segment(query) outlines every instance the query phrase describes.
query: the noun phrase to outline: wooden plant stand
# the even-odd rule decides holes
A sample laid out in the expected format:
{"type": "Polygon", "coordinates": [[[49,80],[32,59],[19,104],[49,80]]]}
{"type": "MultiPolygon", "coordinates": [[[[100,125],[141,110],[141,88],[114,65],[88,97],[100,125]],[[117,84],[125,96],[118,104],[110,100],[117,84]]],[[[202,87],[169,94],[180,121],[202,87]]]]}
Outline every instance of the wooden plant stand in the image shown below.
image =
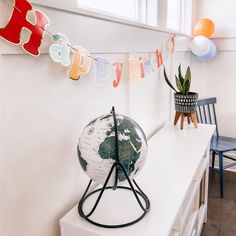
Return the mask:
{"type": "Polygon", "coordinates": [[[196,115],[196,112],[186,113],[180,112],[176,112],[174,121],[174,125],[176,125],[180,117],[181,119],[181,121],[180,128],[183,129],[184,122],[184,118],[187,117],[188,124],[192,123],[191,122],[193,123],[195,128],[197,128],[198,127],[196,115]]]}

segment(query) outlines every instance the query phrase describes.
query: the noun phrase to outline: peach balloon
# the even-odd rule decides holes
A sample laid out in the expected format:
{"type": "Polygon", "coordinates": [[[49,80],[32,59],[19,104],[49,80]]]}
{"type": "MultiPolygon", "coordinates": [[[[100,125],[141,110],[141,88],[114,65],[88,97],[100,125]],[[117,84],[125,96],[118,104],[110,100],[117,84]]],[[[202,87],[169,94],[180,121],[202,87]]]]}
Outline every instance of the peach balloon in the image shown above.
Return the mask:
{"type": "Polygon", "coordinates": [[[197,36],[201,35],[203,36],[210,37],[214,32],[214,23],[209,19],[205,18],[198,20],[193,29],[193,36],[197,36]]]}

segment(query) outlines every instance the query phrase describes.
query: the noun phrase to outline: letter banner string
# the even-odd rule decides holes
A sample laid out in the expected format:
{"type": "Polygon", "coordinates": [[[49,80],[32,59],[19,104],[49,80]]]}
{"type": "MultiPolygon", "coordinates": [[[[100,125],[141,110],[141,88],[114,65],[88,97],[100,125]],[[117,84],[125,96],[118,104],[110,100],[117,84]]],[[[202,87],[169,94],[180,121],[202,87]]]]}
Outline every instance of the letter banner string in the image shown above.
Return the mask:
{"type": "MultiPolygon", "coordinates": [[[[13,9],[9,22],[4,28],[0,28],[0,37],[9,42],[16,45],[21,45],[24,51],[30,55],[38,57],[40,54],[40,49],[39,49],[45,33],[49,34],[55,42],[49,48],[49,54],[52,60],[66,67],[70,66],[67,76],[73,80],[79,80],[81,76],[86,74],[90,71],[93,59],[95,62],[95,74],[93,80],[96,86],[101,87],[105,85],[105,81],[108,80],[110,71],[109,68],[110,64],[115,75],[115,79],[111,81],[114,88],[118,88],[121,80],[124,63],[118,60],[108,62],[106,58],[98,56],[94,57],[85,49],[78,46],[72,46],[68,38],[64,35],[60,33],[55,34],[46,29],[50,22],[47,16],[42,12],[37,9],[33,11],[35,22],[31,22],[26,18],[29,11],[33,10],[33,6],[26,0],[15,0],[13,4],[10,0],[5,0],[13,9]],[[21,32],[24,27],[31,32],[29,42],[21,42],[21,32]]],[[[170,54],[174,52],[176,34],[172,34],[166,42],[162,46],[162,50],[155,49],[149,57],[137,56],[130,57],[128,61],[128,67],[129,81],[132,82],[138,79],[143,79],[160,68],[163,64],[164,60],[168,60],[170,54]]]]}

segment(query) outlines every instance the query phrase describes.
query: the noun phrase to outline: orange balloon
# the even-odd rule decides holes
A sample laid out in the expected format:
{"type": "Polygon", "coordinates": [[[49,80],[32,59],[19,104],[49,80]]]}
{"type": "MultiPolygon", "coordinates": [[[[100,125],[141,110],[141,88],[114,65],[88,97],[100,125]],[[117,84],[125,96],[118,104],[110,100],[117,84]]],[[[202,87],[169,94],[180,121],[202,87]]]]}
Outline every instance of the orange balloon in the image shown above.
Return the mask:
{"type": "Polygon", "coordinates": [[[208,37],[210,37],[214,32],[214,23],[209,19],[205,18],[198,20],[193,29],[193,36],[197,36],[202,35],[208,37]]]}

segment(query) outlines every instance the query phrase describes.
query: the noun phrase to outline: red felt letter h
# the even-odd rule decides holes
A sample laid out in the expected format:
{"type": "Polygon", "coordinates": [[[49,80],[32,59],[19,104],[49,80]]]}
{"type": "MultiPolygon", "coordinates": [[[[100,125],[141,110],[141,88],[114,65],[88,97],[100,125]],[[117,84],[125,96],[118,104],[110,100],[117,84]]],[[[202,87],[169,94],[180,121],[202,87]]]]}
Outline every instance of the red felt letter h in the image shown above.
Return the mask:
{"type": "Polygon", "coordinates": [[[49,25],[49,21],[47,17],[41,12],[39,10],[35,10],[34,14],[35,16],[35,23],[31,23],[31,22],[27,20],[27,14],[29,10],[32,10],[32,5],[28,2],[25,0],[15,0],[15,6],[11,17],[9,22],[8,23],[5,28],[0,28],[0,36],[4,38],[6,40],[14,44],[20,44],[21,32],[23,28],[25,28],[32,32],[31,33],[29,41],[23,44],[23,49],[34,56],[38,56],[40,54],[39,49],[42,39],[44,35],[44,30],[47,25],[49,25]]]}

